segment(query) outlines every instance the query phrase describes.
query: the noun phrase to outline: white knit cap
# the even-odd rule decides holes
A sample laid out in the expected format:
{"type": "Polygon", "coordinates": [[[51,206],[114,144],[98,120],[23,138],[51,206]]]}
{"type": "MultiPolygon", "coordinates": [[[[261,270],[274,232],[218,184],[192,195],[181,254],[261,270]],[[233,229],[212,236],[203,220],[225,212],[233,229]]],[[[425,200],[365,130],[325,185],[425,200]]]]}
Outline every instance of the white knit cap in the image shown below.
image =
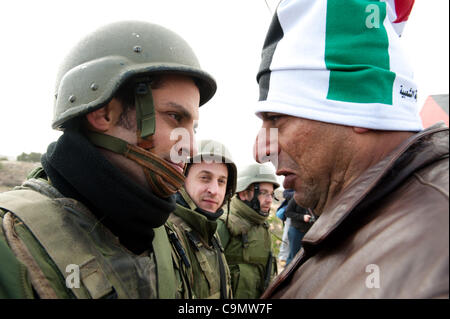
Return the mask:
{"type": "Polygon", "coordinates": [[[417,87],[412,78],[414,74],[403,53],[400,42],[400,36],[415,0],[388,0],[382,1],[362,0],[284,0],[279,4],[267,34],[262,53],[262,59],[257,78],[260,89],[260,97],[256,107],[256,113],[259,117],[261,112],[275,112],[324,122],[382,130],[419,131],[423,129],[419,113],[420,109],[417,100],[417,87]]]}

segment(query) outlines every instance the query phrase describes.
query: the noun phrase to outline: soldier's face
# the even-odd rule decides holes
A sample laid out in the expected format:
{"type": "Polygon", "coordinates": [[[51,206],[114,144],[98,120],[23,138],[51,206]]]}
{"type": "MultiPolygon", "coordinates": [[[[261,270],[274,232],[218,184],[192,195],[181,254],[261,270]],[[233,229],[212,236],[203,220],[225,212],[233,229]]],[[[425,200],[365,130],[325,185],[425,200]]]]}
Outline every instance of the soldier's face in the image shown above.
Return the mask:
{"type": "Polygon", "coordinates": [[[194,132],[199,118],[199,111],[200,94],[198,88],[192,79],[186,76],[174,75],[168,75],[163,78],[161,86],[157,89],[152,89],[152,93],[155,107],[156,127],[155,134],[151,137],[152,145],[151,151],[158,155],[182,173],[187,157],[193,155],[195,142],[194,132]]]}
{"type": "MultiPolygon", "coordinates": [[[[145,148],[160,157],[173,167],[183,174],[185,161],[189,155],[193,155],[195,146],[194,131],[198,121],[198,113],[200,97],[199,90],[191,78],[179,75],[164,75],[157,89],[152,89],[155,112],[155,133],[150,137],[145,148]]],[[[117,125],[122,109],[121,103],[117,99],[113,99],[108,106],[108,115],[115,124],[103,132],[116,137],[134,145],[138,143],[137,137],[136,110],[130,110],[126,115],[127,121],[133,127],[127,127],[123,125],[117,125]]],[[[106,152],[108,158],[131,178],[144,187],[149,187],[142,167],[133,161],[114,153],[106,152]]]]}
{"type": "Polygon", "coordinates": [[[225,198],[228,174],[228,170],[226,164],[220,163],[208,163],[202,162],[191,166],[185,181],[185,189],[196,205],[200,208],[209,212],[214,213],[221,207],[225,198]]]}
{"type": "Polygon", "coordinates": [[[268,213],[270,210],[273,200],[273,195],[274,189],[273,184],[269,183],[260,183],[260,193],[259,191],[258,199],[260,203],[260,208],[262,212],[268,213]]]}
{"type": "MultiPolygon", "coordinates": [[[[274,188],[272,183],[262,182],[260,183],[259,184],[259,193],[257,197],[258,200],[260,204],[260,210],[265,213],[269,213],[271,206],[273,202],[273,198],[274,188]]],[[[242,196],[244,200],[248,200],[249,201],[253,198],[254,194],[254,190],[253,186],[250,190],[243,192],[242,196]]]]}

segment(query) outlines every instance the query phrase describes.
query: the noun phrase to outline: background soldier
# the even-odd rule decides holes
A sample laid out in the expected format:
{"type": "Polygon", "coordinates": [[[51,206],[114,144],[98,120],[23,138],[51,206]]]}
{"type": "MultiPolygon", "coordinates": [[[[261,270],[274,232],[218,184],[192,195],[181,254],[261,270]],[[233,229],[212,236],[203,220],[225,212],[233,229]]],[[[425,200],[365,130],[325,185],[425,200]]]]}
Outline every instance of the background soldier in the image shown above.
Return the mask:
{"type": "Polygon", "coordinates": [[[276,258],[273,257],[271,236],[269,232],[269,225],[267,221],[274,196],[274,190],[280,186],[272,169],[266,165],[252,164],[238,173],[236,195],[232,199],[230,207],[226,215],[220,217],[218,232],[225,250],[225,254],[230,268],[234,299],[259,298],[262,293],[276,273],[276,258]]]}
{"type": "Polygon", "coordinates": [[[231,298],[230,272],[216,231],[218,218],[223,214],[223,205],[229,201],[236,188],[237,169],[226,147],[219,142],[205,140],[200,142],[200,149],[198,154],[189,160],[186,169],[186,178],[185,185],[177,194],[177,208],[169,218],[168,225],[174,229],[184,244],[190,264],[189,274],[190,284],[196,298],[231,298]]]}
{"type": "Polygon", "coordinates": [[[107,25],[84,38],[69,54],[62,65],[57,78],[53,128],[65,131],[57,142],[50,144],[42,159],[42,164],[19,189],[0,194],[0,221],[2,228],[0,239],[0,276],[1,296],[9,298],[178,298],[188,296],[188,291],[183,288],[178,260],[172,260],[171,246],[164,225],[169,215],[175,208],[174,194],[184,183],[184,162],[173,162],[170,157],[171,151],[188,155],[191,151],[194,124],[198,117],[198,108],[212,97],[216,89],[213,78],[200,69],[197,59],[189,45],[175,33],[160,26],[143,22],[127,21],[107,25]],[[179,126],[191,134],[188,140],[170,140],[170,132],[179,126]],[[71,283],[67,269],[78,269],[80,277],[71,283]]]}

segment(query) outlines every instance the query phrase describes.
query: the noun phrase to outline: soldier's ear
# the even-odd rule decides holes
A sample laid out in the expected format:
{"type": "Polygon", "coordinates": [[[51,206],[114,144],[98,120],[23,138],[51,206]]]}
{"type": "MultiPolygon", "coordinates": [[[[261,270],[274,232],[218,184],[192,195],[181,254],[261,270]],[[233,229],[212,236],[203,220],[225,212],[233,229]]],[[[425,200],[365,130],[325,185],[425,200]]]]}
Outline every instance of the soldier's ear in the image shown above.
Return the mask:
{"type": "Polygon", "coordinates": [[[103,132],[107,131],[113,127],[119,118],[122,111],[122,107],[120,103],[116,99],[112,99],[107,105],[99,109],[89,113],[86,116],[86,121],[87,119],[89,129],[96,131],[103,132]]]}
{"type": "Polygon", "coordinates": [[[238,194],[239,199],[243,201],[246,200],[247,200],[246,192],[244,191],[240,192],[238,194]]]}

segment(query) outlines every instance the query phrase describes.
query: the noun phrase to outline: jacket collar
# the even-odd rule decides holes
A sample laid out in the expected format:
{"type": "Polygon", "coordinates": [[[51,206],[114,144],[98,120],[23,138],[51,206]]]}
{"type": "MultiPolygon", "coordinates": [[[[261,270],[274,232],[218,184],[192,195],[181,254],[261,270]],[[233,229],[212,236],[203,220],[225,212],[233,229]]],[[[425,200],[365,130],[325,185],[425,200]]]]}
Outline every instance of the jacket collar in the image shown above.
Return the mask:
{"type": "Polygon", "coordinates": [[[217,228],[217,222],[209,219],[206,216],[194,210],[197,208],[195,204],[187,193],[182,188],[179,192],[183,199],[186,205],[182,204],[178,201],[174,214],[181,218],[184,221],[201,236],[204,241],[209,242],[215,233],[217,228]]]}
{"type": "Polygon", "coordinates": [[[338,229],[342,223],[351,213],[360,214],[364,213],[364,209],[356,209],[371,197],[378,192],[387,191],[388,186],[394,187],[417,170],[441,158],[448,157],[449,150],[448,139],[448,128],[444,125],[439,123],[431,127],[412,136],[403,143],[381,161],[369,168],[349,185],[330,205],[321,215],[306,234],[303,239],[303,243],[311,245],[317,245],[338,229]],[[440,134],[434,134],[439,132],[443,132],[440,134]]]}
{"type": "Polygon", "coordinates": [[[236,196],[232,198],[230,210],[231,210],[231,213],[236,215],[257,225],[263,224],[269,216],[263,216],[250,207],[236,196]]]}

